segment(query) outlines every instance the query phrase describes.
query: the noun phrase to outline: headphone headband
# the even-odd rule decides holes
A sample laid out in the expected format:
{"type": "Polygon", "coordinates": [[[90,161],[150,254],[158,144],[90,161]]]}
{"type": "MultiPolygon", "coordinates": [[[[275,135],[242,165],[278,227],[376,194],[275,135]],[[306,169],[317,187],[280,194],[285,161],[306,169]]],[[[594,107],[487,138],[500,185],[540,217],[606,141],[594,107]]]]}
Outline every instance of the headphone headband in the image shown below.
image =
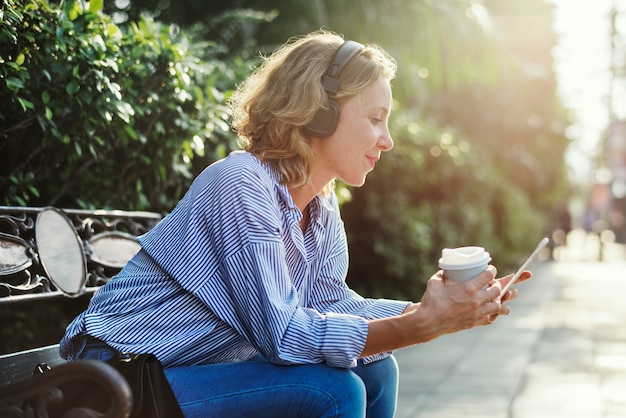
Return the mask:
{"type": "Polygon", "coordinates": [[[355,55],[365,47],[363,45],[355,41],[347,40],[340,46],[334,56],[332,64],[329,67],[327,74],[322,77],[322,85],[328,93],[336,93],[339,89],[339,80],[338,78],[340,73],[344,67],[351,59],[355,55]]]}
{"type": "MultiPolygon", "coordinates": [[[[337,49],[332,62],[328,69],[327,74],[323,76],[321,82],[327,94],[334,94],[338,92],[340,84],[338,77],[346,64],[360,51],[365,48],[363,45],[357,42],[347,40],[337,49]]],[[[308,135],[314,136],[320,138],[326,138],[333,134],[338,125],[341,112],[340,104],[332,98],[328,97],[326,108],[319,109],[310,123],[304,127],[304,132],[308,135]]]]}

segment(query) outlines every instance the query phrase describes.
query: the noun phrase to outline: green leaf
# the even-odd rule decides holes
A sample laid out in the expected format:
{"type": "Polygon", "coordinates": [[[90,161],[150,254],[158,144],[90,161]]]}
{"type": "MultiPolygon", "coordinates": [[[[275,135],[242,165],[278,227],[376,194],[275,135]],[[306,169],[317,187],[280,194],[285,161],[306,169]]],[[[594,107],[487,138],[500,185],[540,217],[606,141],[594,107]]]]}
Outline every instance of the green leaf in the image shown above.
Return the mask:
{"type": "Polygon", "coordinates": [[[83,152],[81,147],[79,143],[78,142],[74,142],[74,148],[76,153],[79,157],[82,156],[83,152]]]}
{"type": "Polygon", "coordinates": [[[15,77],[11,77],[6,79],[6,85],[9,90],[13,91],[17,91],[23,88],[24,88],[24,84],[23,80],[15,77]]]}
{"type": "Polygon", "coordinates": [[[15,61],[17,64],[21,66],[24,62],[25,60],[25,55],[22,53],[18,55],[15,61]]]}
{"type": "Polygon", "coordinates": [[[136,131],[134,130],[132,126],[128,125],[125,125],[124,128],[125,132],[133,139],[136,140],[138,139],[138,135],[136,131]]]}
{"type": "Polygon", "coordinates": [[[132,107],[129,103],[123,102],[117,102],[116,104],[117,114],[124,122],[129,123],[130,121],[130,117],[134,115],[134,111],[132,107]]]}
{"type": "Polygon", "coordinates": [[[70,1],[62,2],[64,11],[69,18],[69,19],[73,21],[74,20],[83,13],[83,11],[80,4],[78,3],[83,3],[76,0],[68,0],[70,1]]]}
{"type": "Polygon", "coordinates": [[[165,181],[167,178],[167,171],[165,165],[161,164],[159,164],[158,169],[159,174],[162,181],[165,181]]]}
{"type": "Polygon", "coordinates": [[[182,146],[183,144],[183,149],[188,158],[192,158],[193,156],[193,150],[189,141],[183,141],[182,146]]]}
{"type": "Polygon", "coordinates": [[[29,191],[33,196],[38,197],[40,196],[40,193],[38,189],[33,185],[30,185],[27,187],[29,191]]]}
{"type": "Polygon", "coordinates": [[[42,94],[42,101],[44,105],[47,105],[49,103],[50,99],[50,94],[48,90],[44,90],[42,94]]]}
{"type": "Polygon", "coordinates": [[[75,81],[71,81],[66,87],[66,92],[71,96],[75,95],[80,89],[80,85],[75,81]]]}
{"type": "Polygon", "coordinates": [[[25,99],[18,97],[17,99],[20,104],[25,112],[29,109],[34,109],[34,104],[31,102],[25,99]]]}
{"type": "Polygon", "coordinates": [[[85,22],[91,22],[99,19],[101,17],[96,13],[92,13],[90,12],[86,14],[85,13],[84,18],[85,22]]]}
{"type": "Polygon", "coordinates": [[[117,40],[121,40],[122,38],[122,33],[118,26],[112,23],[109,23],[106,27],[106,33],[109,37],[114,39],[117,40]]]}
{"type": "Polygon", "coordinates": [[[102,10],[103,8],[103,0],[90,0],[89,4],[89,8],[88,11],[92,13],[96,13],[102,10]]]}
{"type": "Polygon", "coordinates": [[[52,120],[53,116],[53,114],[52,110],[48,107],[46,105],[45,110],[45,115],[48,120],[52,120]]]}

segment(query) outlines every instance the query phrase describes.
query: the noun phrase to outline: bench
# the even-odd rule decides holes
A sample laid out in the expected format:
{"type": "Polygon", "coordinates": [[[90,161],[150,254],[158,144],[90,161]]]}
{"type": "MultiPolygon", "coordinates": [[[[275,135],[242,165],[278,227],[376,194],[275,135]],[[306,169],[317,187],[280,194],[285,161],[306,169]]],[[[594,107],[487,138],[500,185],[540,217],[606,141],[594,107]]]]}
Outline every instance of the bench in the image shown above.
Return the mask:
{"type": "MultiPolygon", "coordinates": [[[[140,248],[135,238],[151,229],[162,217],[158,214],[149,212],[102,210],[75,210],[50,207],[34,208],[0,206],[0,305],[32,304],[38,301],[56,298],[74,298],[91,294],[115,275],[140,248]]],[[[67,362],[60,357],[58,343],[8,354],[0,355],[0,417],[42,416],[93,416],[79,411],[58,411],[54,409],[63,396],[63,389],[73,381],[87,382],[111,397],[105,417],[127,417],[133,402],[129,386],[115,369],[102,362],[86,360],[67,362]],[[35,367],[49,367],[53,370],[34,374],[35,367]]]]}

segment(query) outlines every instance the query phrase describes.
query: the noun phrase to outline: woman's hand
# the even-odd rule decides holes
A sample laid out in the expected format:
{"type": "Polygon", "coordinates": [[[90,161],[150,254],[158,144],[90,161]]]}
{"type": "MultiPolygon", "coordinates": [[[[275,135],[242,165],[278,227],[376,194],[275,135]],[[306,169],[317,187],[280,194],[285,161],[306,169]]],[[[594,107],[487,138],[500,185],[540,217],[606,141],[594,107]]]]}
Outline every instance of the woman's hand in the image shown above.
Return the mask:
{"type": "MultiPolygon", "coordinates": [[[[510,287],[500,300],[500,303],[503,304],[504,302],[516,299],[518,296],[518,291],[516,288],[510,287]]],[[[514,274],[511,274],[496,280],[500,284],[500,288],[503,289],[512,278],[514,274]]],[[[520,276],[514,284],[527,280],[532,276],[532,272],[525,270],[520,276]]],[[[500,314],[507,315],[510,313],[510,309],[508,306],[502,305],[503,308],[506,308],[500,314]]],[[[494,322],[499,314],[490,317],[492,323],[494,322]]]]}
{"type": "Polygon", "coordinates": [[[510,309],[500,303],[499,296],[501,289],[500,281],[495,279],[496,271],[495,266],[489,266],[486,270],[475,278],[463,283],[456,283],[444,280],[442,270],[435,273],[428,282],[419,308],[421,320],[428,324],[432,324],[435,337],[441,335],[492,323],[498,315],[507,314],[510,309]]]}
{"type": "MultiPolygon", "coordinates": [[[[517,289],[510,289],[501,300],[500,295],[502,288],[514,275],[509,275],[496,280],[496,268],[490,265],[485,271],[478,276],[464,283],[445,282],[442,270],[435,273],[429,280],[421,302],[408,305],[402,315],[369,321],[369,330],[367,342],[360,356],[365,356],[426,342],[446,334],[493,323],[499,315],[507,315],[511,309],[502,302],[517,298],[517,289]]],[[[531,273],[526,271],[520,276],[519,281],[530,279],[531,273]]]]}
{"type": "MultiPolygon", "coordinates": [[[[426,291],[422,299],[421,308],[433,309],[440,312],[436,315],[443,327],[444,333],[455,332],[460,330],[493,323],[501,315],[509,315],[510,307],[503,304],[504,302],[516,299],[518,295],[517,289],[511,288],[500,298],[501,289],[512,279],[513,273],[498,279],[495,278],[497,272],[494,266],[490,266],[480,275],[464,283],[446,282],[441,271],[437,272],[428,282],[426,291]]],[[[529,279],[532,275],[530,271],[524,271],[517,280],[516,284],[529,279]]]]}
{"type": "MultiPolygon", "coordinates": [[[[510,288],[502,297],[501,302],[509,301],[516,299],[518,295],[518,291],[514,288],[510,288]]],[[[528,270],[524,270],[520,276],[514,284],[515,286],[519,283],[527,280],[532,277],[532,273],[528,270]]],[[[510,274],[502,278],[496,280],[500,282],[501,288],[504,288],[507,284],[512,278],[514,274],[510,274]]]]}

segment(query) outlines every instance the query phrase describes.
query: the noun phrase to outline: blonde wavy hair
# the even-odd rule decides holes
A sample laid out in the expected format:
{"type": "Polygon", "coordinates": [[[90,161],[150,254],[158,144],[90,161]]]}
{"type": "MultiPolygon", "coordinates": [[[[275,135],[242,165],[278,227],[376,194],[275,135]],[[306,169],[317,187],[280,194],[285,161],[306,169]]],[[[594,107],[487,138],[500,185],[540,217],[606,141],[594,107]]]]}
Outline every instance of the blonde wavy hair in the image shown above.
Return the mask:
{"type": "MultiPolygon", "coordinates": [[[[315,156],[303,127],[310,123],[319,109],[328,107],[328,95],[321,83],[322,76],[326,74],[334,56],[344,39],[335,33],[320,30],[303,36],[290,39],[268,57],[263,57],[263,62],[237,90],[229,102],[233,117],[232,126],[238,135],[240,146],[276,169],[282,176],[281,182],[291,187],[301,187],[309,181],[312,163],[315,156]]],[[[340,105],[370,85],[381,76],[391,81],[396,75],[396,61],[375,44],[366,46],[349,61],[340,74],[340,87],[338,92],[332,96],[340,105]]]]}

